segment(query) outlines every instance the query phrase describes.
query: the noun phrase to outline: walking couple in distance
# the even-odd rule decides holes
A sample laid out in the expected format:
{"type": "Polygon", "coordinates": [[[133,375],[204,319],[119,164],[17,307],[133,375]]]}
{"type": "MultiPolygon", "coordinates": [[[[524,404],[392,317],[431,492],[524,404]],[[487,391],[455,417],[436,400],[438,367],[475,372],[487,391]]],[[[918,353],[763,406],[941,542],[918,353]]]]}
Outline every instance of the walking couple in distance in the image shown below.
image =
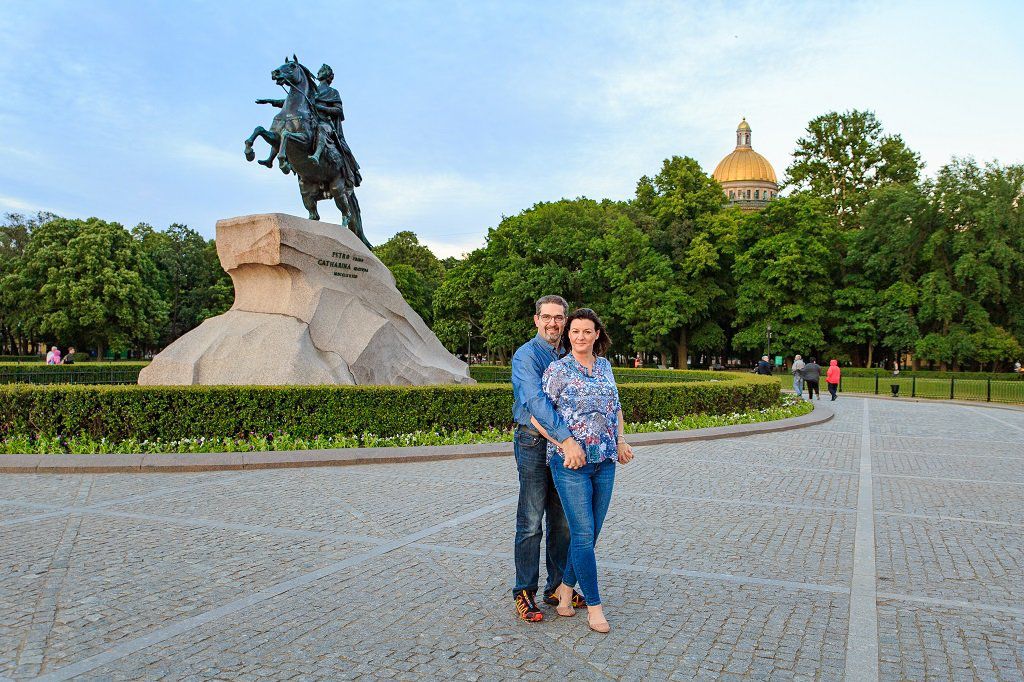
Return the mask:
{"type": "Polygon", "coordinates": [[[578,609],[586,609],[589,628],[602,634],[610,631],[599,593],[595,546],[611,501],[616,463],[624,465],[634,459],[631,447],[625,442],[623,416],[611,365],[605,356],[612,342],[595,311],[583,307],[569,314],[567,302],[561,296],[549,295],[536,300],[533,320],[538,333],[515,352],[512,361],[515,430],[514,449],[520,485],[514,549],[516,575],[513,598],[518,617],[529,622],[541,622],[545,617],[537,602],[541,539],[545,539],[547,578],[542,601],[554,607],[558,616],[572,617],[578,609]]]}

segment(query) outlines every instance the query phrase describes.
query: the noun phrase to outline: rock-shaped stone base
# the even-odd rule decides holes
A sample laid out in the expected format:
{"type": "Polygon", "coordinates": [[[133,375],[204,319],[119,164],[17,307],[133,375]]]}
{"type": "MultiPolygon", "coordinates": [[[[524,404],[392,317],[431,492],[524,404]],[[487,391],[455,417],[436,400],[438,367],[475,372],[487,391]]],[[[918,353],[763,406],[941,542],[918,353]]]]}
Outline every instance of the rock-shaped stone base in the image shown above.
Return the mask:
{"type": "Polygon", "coordinates": [[[140,385],[226,384],[243,385],[373,384],[417,385],[447,383],[472,383],[466,364],[451,355],[401,296],[390,272],[350,231],[340,226],[281,214],[265,214],[218,221],[216,243],[221,264],[234,281],[235,301],[230,312],[207,320],[166,348],[139,374],[140,385]]]}

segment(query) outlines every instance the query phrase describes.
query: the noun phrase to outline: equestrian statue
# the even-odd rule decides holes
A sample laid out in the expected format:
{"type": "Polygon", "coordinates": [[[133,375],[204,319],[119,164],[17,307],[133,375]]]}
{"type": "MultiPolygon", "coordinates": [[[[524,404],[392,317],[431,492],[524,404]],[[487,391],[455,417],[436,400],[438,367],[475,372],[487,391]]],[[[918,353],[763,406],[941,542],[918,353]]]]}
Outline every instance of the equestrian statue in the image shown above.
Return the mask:
{"type": "Polygon", "coordinates": [[[311,220],[319,220],[317,201],[333,198],[343,216],[343,222],[368,248],[372,248],[363,232],[359,205],[353,190],[361,184],[359,167],[343,134],[342,123],[344,116],[339,92],[331,86],[335,74],[329,65],[323,64],[316,77],[293,56],[271,72],[271,78],[287,92],[285,99],[257,99],[256,104],[268,104],[282,110],[274,118],[270,130],[258,126],[245,142],[245,159],[254,161],[253,143],[259,136],[272,147],[269,157],[257,163],[271,168],[276,157],[283,174],[294,172],[297,176],[302,200],[311,220]]]}

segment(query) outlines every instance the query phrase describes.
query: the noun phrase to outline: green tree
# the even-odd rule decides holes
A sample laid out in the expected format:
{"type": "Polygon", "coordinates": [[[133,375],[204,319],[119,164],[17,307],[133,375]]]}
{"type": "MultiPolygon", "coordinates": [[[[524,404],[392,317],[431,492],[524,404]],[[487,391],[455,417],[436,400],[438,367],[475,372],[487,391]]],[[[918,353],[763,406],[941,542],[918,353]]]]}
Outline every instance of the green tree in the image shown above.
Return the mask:
{"type": "Polygon", "coordinates": [[[446,267],[445,278],[435,292],[432,302],[433,324],[432,329],[446,348],[454,353],[467,349],[467,336],[472,334],[475,338],[473,345],[480,343],[479,349],[483,349],[485,344],[480,334],[482,330],[480,323],[483,313],[483,309],[490,292],[490,273],[486,268],[486,251],[482,248],[472,251],[465,259],[451,261],[446,267]]]}
{"type": "Polygon", "coordinates": [[[10,284],[14,295],[31,302],[26,313],[30,324],[42,334],[62,342],[95,347],[101,358],[106,347],[122,350],[154,343],[167,315],[167,308],[152,283],[156,278],[156,268],[146,256],[141,247],[121,225],[96,219],[76,220],[56,218],[34,228],[22,258],[22,266],[6,284],[10,284]]]}
{"type": "Polygon", "coordinates": [[[857,215],[867,200],[870,189],[886,184],[915,182],[922,166],[919,155],[908,148],[899,135],[885,135],[882,126],[873,112],[852,110],[843,113],[831,112],[812,119],[808,124],[805,136],[798,140],[793,162],[788,168],[785,184],[820,197],[828,202],[840,230],[858,227],[857,215]]]}
{"type": "Polygon", "coordinates": [[[205,239],[197,232],[181,224],[172,224],[166,231],[158,231],[142,222],[132,230],[132,234],[156,269],[155,276],[150,283],[158,292],[168,309],[166,322],[158,333],[157,345],[166,346],[210,317],[225,312],[232,304],[233,288],[230,278],[220,266],[214,241],[205,239]]]}
{"type": "Polygon", "coordinates": [[[837,340],[853,349],[853,357],[864,358],[865,366],[872,366],[878,345],[888,348],[895,354],[912,349],[920,336],[915,314],[919,298],[917,281],[921,274],[920,255],[930,227],[930,200],[924,188],[916,184],[890,184],[873,189],[860,215],[861,229],[837,234],[846,246],[844,285],[835,292],[835,325],[832,332],[837,340]],[[861,355],[860,348],[866,349],[866,355],[861,355]]]}
{"type": "Polygon", "coordinates": [[[657,317],[661,324],[672,324],[663,333],[668,337],[662,345],[671,348],[677,367],[685,368],[690,349],[710,352],[723,349],[726,344],[725,314],[732,309],[733,291],[728,275],[731,268],[739,213],[734,209],[731,216],[719,216],[725,199],[721,186],[703,171],[693,158],[675,156],[665,160],[659,173],[653,178],[644,175],[638,182],[635,205],[649,219],[640,221],[657,253],[668,259],[668,271],[659,276],[665,281],[651,284],[663,292],[664,303],[673,313],[657,317]]]}
{"type": "Polygon", "coordinates": [[[433,295],[445,277],[445,268],[441,261],[432,253],[428,247],[420,243],[416,235],[410,231],[400,231],[386,242],[374,248],[374,253],[392,272],[396,279],[396,286],[410,305],[429,326],[433,323],[433,295]]]}
{"type": "Polygon", "coordinates": [[[762,212],[747,216],[740,229],[741,250],[736,259],[733,271],[737,283],[736,318],[737,331],[733,339],[735,349],[761,351],[765,346],[768,325],[772,330],[772,349],[781,354],[808,354],[825,348],[827,327],[831,312],[833,283],[831,277],[840,254],[831,246],[836,227],[825,203],[806,193],[772,201],[762,212]]]}
{"type": "Polygon", "coordinates": [[[584,304],[600,313],[618,352],[623,352],[658,324],[657,315],[673,315],[659,290],[658,269],[667,267],[667,260],[657,258],[646,237],[633,223],[633,210],[626,203],[580,199],[537,204],[515,216],[508,217],[489,232],[485,246],[452,266],[434,297],[435,332],[450,349],[466,347],[467,324],[472,325],[474,336],[501,360],[535,333],[531,320],[534,301],[542,295],[554,293],[564,296],[573,308],[584,304]]]}
{"type": "Polygon", "coordinates": [[[39,213],[32,217],[14,213],[7,213],[0,227],[0,353],[5,352],[15,355],[28,354],[37,330],[31,325],[31,317],[28,312],[32,300],[25,300],[17,288],[16,275],[24,265],[24,253],[30,239],[32,231],[39,225],[55,218],[53,214],[39,213]]]}
{"type": "Polygon", "coordinates": [[[918,319],[928,332],[916,347],[922,358],[958,369],[965,361],[998,362],[1011,359],[1017,348],[1005,341],[1019,323],[1018,299],[1024,266],[1024,234],[1019,206],[1024,182],[1024,170],[1020,167],[980,166],[972,160],[955,160],[940,170],[930,188],[932,228],[922,250],[923,273],[919,280],[920,305],[918,319]]]}

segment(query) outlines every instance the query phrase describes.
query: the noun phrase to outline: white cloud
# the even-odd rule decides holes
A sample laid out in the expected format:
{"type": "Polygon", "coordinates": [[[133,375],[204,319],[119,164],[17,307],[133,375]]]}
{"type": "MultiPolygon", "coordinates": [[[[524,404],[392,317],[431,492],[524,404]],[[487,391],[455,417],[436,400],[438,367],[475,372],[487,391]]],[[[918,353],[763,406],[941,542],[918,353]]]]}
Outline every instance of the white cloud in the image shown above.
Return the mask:
{"type": "Polygon", "coordinates": [[[420,238],[420,242],[428,247],[440,260],[449,257],[461,258],[470,252],[483,246],[485,241],[484,237],[482,234],[479,238],[455,242],[420,238]]]}
{"type": "Polygon", "coordinates": [[[31,202],[22,200],[18,198],[0,195],[0,208],[6,211],[28,213],[34,213],[42,211],[51,210],[37,205],[31,202]]]}
{"type": "Polygon", "coordinates": [[[167,153],[185,160],[192,164],[196,164],[211,169],[221,171],[228,171],[234,174],[245,167],[240,162],[243,158],[241,152],[233,153],[212,145],[194,141],[185,141],[175,140],[174,144],[169,149],[167,153]]]}

